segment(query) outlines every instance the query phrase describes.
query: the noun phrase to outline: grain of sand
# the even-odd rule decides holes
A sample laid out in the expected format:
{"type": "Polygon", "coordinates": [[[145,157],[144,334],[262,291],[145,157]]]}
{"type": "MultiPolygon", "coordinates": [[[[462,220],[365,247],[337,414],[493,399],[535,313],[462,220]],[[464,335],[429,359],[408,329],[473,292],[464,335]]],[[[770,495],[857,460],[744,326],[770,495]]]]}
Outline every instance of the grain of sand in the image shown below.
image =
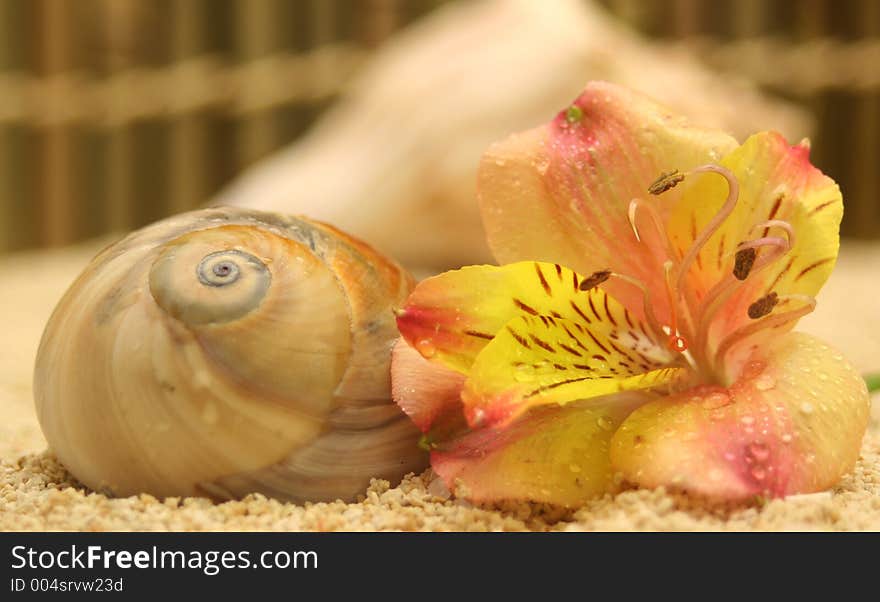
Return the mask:
{"type": "MultiPolygon", "coordinates": [[[[760,504],[716,505],[666,490],[631,490],[597,499],[575,512],[538,504],[512,503],[480,507],[450,497],[430,472],[410,476],[394,488],[384,481],[374,481],[358,503],[285,504],[258,495],[220,504],[199,498],[157,500],[150,495],[113,499],[81,487],[47,449],[33,411],[31,382],[32,366],[42,328],[59,296],[97,249],[94,244],[58,251],[21,254],[0,258],[0,271],[5,275],[0,304],[5,326],[0,345],[0,530],[197,530],[273,530],[371,530],[513,531],[528,530],[880,530],[880,399],[875,395],[871,422],[858,465],[833,490],[760,504]]],[[[801,328],[824,338],[843,351],[860,370],[880,370],[880,283],[875,274],[880,262],[880,246],[850,243],[843,246],[839,266],[819,298],[819,309],[801,323],[801,328]]]]}

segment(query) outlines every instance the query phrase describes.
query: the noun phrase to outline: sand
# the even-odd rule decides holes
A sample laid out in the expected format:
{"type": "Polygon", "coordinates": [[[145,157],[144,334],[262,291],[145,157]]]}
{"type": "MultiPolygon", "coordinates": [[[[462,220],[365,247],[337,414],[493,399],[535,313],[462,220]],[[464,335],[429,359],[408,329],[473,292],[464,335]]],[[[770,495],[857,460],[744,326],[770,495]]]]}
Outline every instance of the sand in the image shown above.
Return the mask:
{"type": "MultiPolygon", "coordinates": [[[[338,530],[569,531],[598,530],[880,530],[880,396],[875,395],[873,416],[857,467],[831,491],[750,505],[717,505],[665,490],[631,490],[597,499],[578,510],[564,510],[546,505],[513,503],[479,507],[450,497],[431,471],[408,477],[394,488],[384,481],[374,481],[359,503],[283,504],[256,494],[239,501],[218,504],[198,498],[158,500],[148,495],[115,500],[81,487],[47,449],[32,408],[31,369],[42,328],[57,299],[100,245],[92,243],[69,249],[0,257],[0,313],[5,321],[0,347],[0,530],[338,530]]],[[[880,371],[880,283],[876,276],[880,258],[880,244],[845,243],[837,269],[820,295],[818,311],[801,322],[801,328],[822,337],[841,349],[860,370],[880,371]]]]}

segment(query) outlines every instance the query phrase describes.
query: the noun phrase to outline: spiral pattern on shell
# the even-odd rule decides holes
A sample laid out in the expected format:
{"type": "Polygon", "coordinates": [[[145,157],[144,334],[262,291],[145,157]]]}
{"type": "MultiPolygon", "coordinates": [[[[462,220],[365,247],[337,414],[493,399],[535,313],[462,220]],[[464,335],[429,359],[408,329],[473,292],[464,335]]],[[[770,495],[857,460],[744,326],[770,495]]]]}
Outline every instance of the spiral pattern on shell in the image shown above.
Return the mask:
{"type": "Polygon", "coordinates": [[[79,480],[91,488],[120,496],[145,492],[160,496],[204,495],[224,499],[256,492],[287,500],[353,499],[374,477],[394,480],[427,464],[425,454],[417,448],[418,433],[390,400],[389,351],[397,335],[392,309],[401,305],[413,285],[410,275],[363,243],[327,225],[299,218],[246,210],[218,208],[182,214],[143,228],[101,252],[67,291],[47,324],[38,354],[34,384],[38,417],[51,448],[79,480]]]}

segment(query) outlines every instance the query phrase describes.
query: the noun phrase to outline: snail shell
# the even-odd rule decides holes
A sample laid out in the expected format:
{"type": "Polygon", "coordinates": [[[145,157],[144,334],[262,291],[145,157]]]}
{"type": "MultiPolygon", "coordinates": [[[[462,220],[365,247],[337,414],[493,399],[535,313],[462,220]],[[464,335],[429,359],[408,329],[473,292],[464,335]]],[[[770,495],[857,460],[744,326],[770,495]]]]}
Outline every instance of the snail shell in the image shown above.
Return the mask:
{"type": "Polygon", "coordinates": [[[71,286],[48,321],[37,356],[34,387],[38,418],[49,444],[64,465],[87,487],[117,495],[148,493],[158,496],[207,495],[224,500],[255,492],[290,501],[349,499],[364,491],[371,477],[395,480],[426,465],[426,456],[417,446],[419,432],[390,400],[389,352],[397,333],[392,309],[401,305],[414,284],[408,273],[361,242],[329,226],[299,218],[247,210],[219,208],[190,212],[150,225],[102,251],[71,286]]]}

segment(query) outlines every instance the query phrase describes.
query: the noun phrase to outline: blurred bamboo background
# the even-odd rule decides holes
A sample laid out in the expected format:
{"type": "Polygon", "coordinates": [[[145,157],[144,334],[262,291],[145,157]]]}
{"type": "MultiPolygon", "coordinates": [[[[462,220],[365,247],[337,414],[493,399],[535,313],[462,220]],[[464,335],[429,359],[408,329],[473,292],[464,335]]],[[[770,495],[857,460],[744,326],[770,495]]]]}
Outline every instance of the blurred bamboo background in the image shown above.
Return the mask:
{"type": "MultiPolygon", "coordinates": [[[[364,59],[392,33],[445,2],[437,0],[0,0],[0,251],[65,244],[110,231],[127,230],[205,202],[240,170],[296,138],[339,93],[364,59]]],[[[850,236],[880,237],[880,172],[880,0],[599,0],[600,4],[647,35],[690,47],[714,69],[756,81],[766,90],[806,105],[817,118],[812,160],[841,184],[848,207],[843,231],[850,236]]]]}

